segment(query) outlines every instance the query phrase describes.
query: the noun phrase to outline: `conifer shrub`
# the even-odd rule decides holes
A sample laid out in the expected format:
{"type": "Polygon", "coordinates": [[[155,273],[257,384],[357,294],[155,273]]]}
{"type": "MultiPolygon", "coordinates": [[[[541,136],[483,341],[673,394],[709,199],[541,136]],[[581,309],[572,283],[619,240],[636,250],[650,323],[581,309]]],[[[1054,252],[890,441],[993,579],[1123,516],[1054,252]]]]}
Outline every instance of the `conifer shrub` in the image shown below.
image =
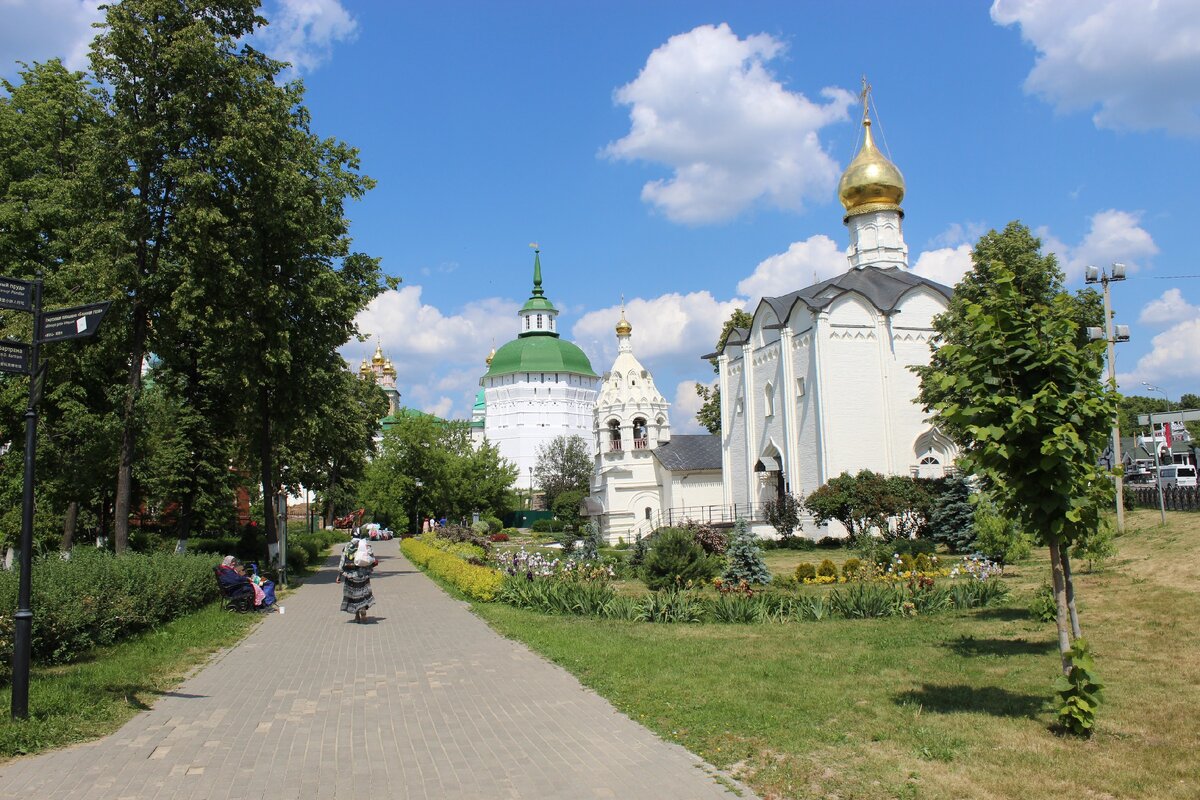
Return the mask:
{"type": "Polygon", "coordinates": [[[743,581],[750,585],[768,584],[771,580],[771,575],[764,561],[756,538],[750,530],[744,518],[739,517],[736,521],[734,531],[726,552],[727,565],[722,576],[726,581],[737,582],[743,581]]]}
{"type": "Polygon", "coordinates": [[[837,566],[829,559],[824,559],[816,569],[816,575],[823,577],[831,577],[836,578],[838,574],[837,566]]]}
{"type": "Polygon", "coordinates": [[[975,538],[974,517],[974,509],[970,501],[971,489],[966,477],[961,475],[956,475],[945,479],[941,492],[933,502],[928,522],[928,535],[935,542],[945,544],[953,553],[968,553],[973,551],[975,538]]]}
{"type": "Polygon", "coordinates": [[[847,580],[855,580],[859,578],[862,567],[862,563],[858,558],[850,557],[844,563],[842,569],[842,575],[847,580]]]}
{"type": "Polygon", "coordinates": [[[813,564],[806,562],[801,562],[796,568],[794,573],[796,581],[801,584],[806,580],[811,580],[815,578],[817,574],[817,569],[813,564]]]}
{"type": "Polygon", "coordinates": [[[668,527],[657,532],[644,561],[643,574],[647,586],[653,591],[684,584],[688,582],[704,583],[716,575],[720,567],[720,560],[709,556],[695,541],[689,530],[668,527]]]}

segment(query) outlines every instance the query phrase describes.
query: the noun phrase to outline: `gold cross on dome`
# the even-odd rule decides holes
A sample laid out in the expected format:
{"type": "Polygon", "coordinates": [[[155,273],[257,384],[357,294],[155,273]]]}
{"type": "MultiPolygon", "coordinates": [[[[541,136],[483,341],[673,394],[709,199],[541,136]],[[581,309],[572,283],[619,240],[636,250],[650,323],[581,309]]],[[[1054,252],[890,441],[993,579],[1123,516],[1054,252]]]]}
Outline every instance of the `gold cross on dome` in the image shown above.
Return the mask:
{"type": "Polygon", "coordinates": [[[863,104],[863,116],[865,120],[868,117],[869,111],[869,97],[872,87],[868,82],[865,74],[861,77],[862,87],[860,94],[860,98],[863,104]]]}

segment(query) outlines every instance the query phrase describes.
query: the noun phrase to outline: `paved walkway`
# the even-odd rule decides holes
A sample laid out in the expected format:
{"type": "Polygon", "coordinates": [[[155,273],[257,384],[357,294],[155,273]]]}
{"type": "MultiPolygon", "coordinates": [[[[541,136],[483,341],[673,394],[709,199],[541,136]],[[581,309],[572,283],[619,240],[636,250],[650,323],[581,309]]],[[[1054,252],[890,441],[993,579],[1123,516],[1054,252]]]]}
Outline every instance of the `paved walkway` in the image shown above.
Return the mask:
{"type": "Polygon", "coordinates": [[[686,800],[733,797],[713,776],[714,770],[681,747],[663,741],[623,715],[565,671],[496,633],[407,562],[394,541],[375,545],[381,562],[372,581],[377,600],[371,624],[359,625],[339,610],[341,586],[334,584],[334,561],[284,601],[285,613],[269,615],[241,644],[226,652],[114,734],[98,742],[0,764],[0,797],[163,800],[378,798],[432,800],[522,798],[686,800]]]}

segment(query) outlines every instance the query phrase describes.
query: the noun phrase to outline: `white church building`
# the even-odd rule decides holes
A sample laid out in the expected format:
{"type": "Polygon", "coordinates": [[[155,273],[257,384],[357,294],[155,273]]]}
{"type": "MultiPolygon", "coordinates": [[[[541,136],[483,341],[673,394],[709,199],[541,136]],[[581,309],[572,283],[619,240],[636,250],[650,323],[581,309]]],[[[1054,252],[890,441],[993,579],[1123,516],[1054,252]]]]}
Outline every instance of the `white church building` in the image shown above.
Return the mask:
{"type": "MultiPolygon", "coordinates": [[[[902,232],[904,181],[900,171],[874,146],[870,119],[864,107],[862,147],[841,178],[839,193],[849,234],[849,271],[782,296],[761,299],[748,329],[735,329],[717,355],[722,422],[723,503],[743,509],[748,518],[761,520],[761,504],[786,492],[805,495],[843,472],[867,469],[888,475],[941,476],[957,455],[953,444],[929,424],[917,398],[920,380],[908,367],[928,363],[934,316],[946,310],[952,289],[911,273],[902,232]]],[[[842,532],[836,522],[825,531],[806,524],[805,534],[814,537],[842,532]]]]}
{"type": "Polygon", "coordinates": [[[529,299],[518,312],[518,336],[488,356],[487,371],[480,381],[482,398],[478,398],[472,414],[473,439],[485,438],[499,449],[500,454],[519,468],[518,486],[533,480],[540,447],[559,436],[580,436],[586,441],[592,439],[594,407],[599,380],[584,352],[576,345],[560,337],[557,320],[558,311],[544,295],[539,251],[535,250],[533,289],[529,299]]]}
{"type": "Polygon", "coordinates": [[[690,519],[705,520],[723,503],[720,438],[714,435],[672,435],[669,418],[669,404],[656,387],[652,376],[633,354],[632,327],[623,314],[616,327],[618,353],[610,370],[605,374],[595,403],[593,431],[596,464],[589,498],[585,502],[588,515],[599,522],[602,533],[609,542],[631,541],[639,534],[645,536],[663,524],[678,524],[690,519]]]}

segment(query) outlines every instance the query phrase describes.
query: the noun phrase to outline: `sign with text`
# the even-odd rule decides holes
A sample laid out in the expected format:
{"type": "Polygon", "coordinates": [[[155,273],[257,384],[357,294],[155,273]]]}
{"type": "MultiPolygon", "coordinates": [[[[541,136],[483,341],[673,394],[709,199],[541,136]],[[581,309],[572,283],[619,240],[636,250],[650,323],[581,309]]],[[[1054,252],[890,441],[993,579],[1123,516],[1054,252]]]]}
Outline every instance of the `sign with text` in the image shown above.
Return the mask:
{"type": "Polygon", "coordinates": [[[22,343],[9,340],[0,340],[0,372],[15,374],[28,374],[30,370],[30,346],[22,343]]]}
{"type": "Polygon", "coordinates": [[[0,308],[7,308],[28,311],[32,310],[33,304],[33,283],[22,280],[4,277],[0,277],[0,308]]]}
{"type": "Polygon", "coordinates": [[[91,336],[96,332],[112,301],[45,312],[40,316],[38,327],[38,341],[44,343],[91,336]]]}
{"type": "Polygon", "coordinates": [[[1183,427],[1183,422],[1200,420],[1200,410],[1183,410],[1185,411],[1157,412],[1151,414],[1138,414],[1138,425],[1150,425],[1153,416],[1153,424],[1160,425],[1164,423],[1174,426],[1176,430],[1183,427]]]}

